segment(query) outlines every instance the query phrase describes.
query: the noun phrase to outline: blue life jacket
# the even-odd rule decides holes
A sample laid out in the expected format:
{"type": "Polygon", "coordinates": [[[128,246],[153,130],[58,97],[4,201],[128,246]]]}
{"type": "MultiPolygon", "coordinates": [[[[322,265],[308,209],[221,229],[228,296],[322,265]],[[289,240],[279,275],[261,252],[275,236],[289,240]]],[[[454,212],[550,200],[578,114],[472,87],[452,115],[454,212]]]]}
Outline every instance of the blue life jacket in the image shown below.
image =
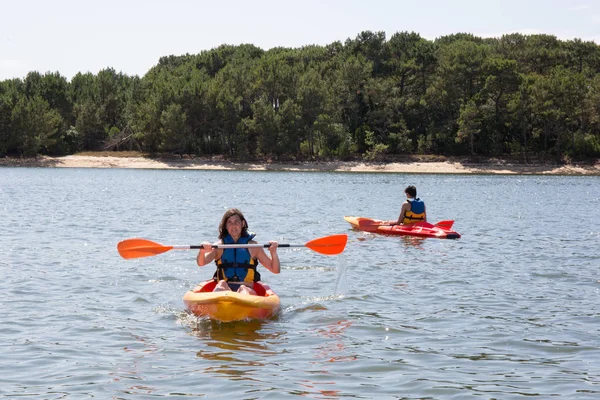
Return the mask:
{"type": "MultiPolygon", "coordinates": [[[[225,248],[220,258],[216,260],[217,270],[213,277],[216,280],[224,280],[228,282],[257,282],[261,279],[260,275],[256,269],[258,262],[257,258],[251,258],[250,252],[248,248],[225,248]]],[[[223,244],[246,244],[256,236],[253,233],[240,237],[236,243],[229,234],[222,240],[223,244]]]]}
{"type": "Polygon", "coordinates": [[[411,209],[405,213],[403,220],[403,224],[409,224],[414,223],[425,220],[425,207],[424,202],[419,199],[420,198],[416,198],[411,201],[407,200],[411,205],[411,209]]]}

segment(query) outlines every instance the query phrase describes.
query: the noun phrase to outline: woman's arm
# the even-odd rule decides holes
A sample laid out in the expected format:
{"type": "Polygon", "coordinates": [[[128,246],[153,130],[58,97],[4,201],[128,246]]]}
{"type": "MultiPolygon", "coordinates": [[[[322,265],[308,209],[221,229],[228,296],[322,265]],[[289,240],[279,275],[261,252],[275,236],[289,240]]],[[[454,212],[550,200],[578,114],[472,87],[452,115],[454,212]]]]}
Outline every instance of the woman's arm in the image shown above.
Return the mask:
{"type": "Polygon", "coordinates": [[[211,262],[220,257],[219,250],[221,249],[213,249],[211,243],[207,242],[202,242],[202,247],[199,251],[197,258],[197,262],[198,266],[203,266],[211,262]]]}
{"type": "MultiPolygon", "coordinates": [[[[263,248],[251,248],[251,255],[259,260],[261,264],[272,272],[276,274],[280,274],[280,262],[277,251],[278,243],[277,241],[270,241],[271,246],[269,247],[270,257],[266,254],[263,248]]],[[[254,241],[250,241],[250,243],[257,243],[254,241]]]]}

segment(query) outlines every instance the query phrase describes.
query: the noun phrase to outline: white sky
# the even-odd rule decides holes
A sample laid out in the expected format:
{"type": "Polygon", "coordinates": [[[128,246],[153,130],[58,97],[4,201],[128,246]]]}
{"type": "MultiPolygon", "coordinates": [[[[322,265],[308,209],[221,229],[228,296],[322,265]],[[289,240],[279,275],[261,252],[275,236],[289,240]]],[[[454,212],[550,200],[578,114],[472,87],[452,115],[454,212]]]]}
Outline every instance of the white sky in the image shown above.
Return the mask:
{"type": "Polygon", "coordinates": [[[265,50],[279,46],[296,48],[311,44],[323,45],[356,37],[362,30],[385,31],[387,40],[396,32],[413,31],[430,40],[453,33],[466,32],[482,37],[498,37],[505,33],[520,32],[525,34],[542,33],[555,35],[562,40],[578,38],[600,44],[600,0],[298,0],[194,0],[99,0],[0,0],[0,79],[23,78],[31,71],[58,72],[69,80],[78,72],[96,73],[107,66],[125,74],[143,76],[162,56],[192,54],[227,44],[251,43],[265,50]]]}

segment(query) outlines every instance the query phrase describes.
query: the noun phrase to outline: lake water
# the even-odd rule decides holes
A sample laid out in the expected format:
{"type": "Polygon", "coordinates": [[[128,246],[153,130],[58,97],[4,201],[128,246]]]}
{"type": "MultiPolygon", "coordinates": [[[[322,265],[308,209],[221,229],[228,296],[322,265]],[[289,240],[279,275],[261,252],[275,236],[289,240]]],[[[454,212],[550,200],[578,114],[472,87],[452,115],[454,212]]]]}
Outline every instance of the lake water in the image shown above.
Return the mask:
{"type": "Polygon", "coordinates": [[[0,302],[0,397],[38,399],[124,399],[177,398],[274,399],[306,397],[316,399],[482,398],[486,399],[539,398],[599,398],[600,389],[600,177],[449,175],[208,171],[0,168],[0,302]],[[282,273],[275,275],[262,268],[263,279],[281,296],[282,310],[272,321],[220,323],[194,319],[185,312],[181,296],[198,282],[212,277],[214,266],[196,267],[194,251],[171,251],[157,256],[131,260],[121,259],[115,247],[121,239],[140,237],[166,244],[192,245],[216,239],[219,220],[227,207],[240,207],[261,244],[270,240],[296,244],[336,233],[348,233],[349,241],[343,256],[324,256],[305,248],[281,249],[282,273]],[[429,221],[455,219],[454,229],[463,235],[459,240],[415,239],[379,236],[350,230],[342,216],[355,215],[386,219],[396,218],[408,184],[414,184],[427,205],[429,221]]]}

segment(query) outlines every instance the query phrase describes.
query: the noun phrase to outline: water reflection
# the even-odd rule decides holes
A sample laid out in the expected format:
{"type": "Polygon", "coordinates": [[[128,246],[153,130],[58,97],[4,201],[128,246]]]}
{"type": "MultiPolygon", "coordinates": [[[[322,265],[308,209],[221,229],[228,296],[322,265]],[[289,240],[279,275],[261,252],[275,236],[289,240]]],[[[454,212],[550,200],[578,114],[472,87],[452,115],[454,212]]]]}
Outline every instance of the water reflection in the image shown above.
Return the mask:
{"type": "Polygon", "coordinates": [[[407,236],[400,236],[400,238],[402,242],[405,247],[412,247],[421,250],[425,249],[423,247],[423,245],[424,241],[428,239],[423,237],[407,236]]]}
{"type": "Polygon", "coordinates": [[[429,238],[424,237],[410,236],[390,235],[386,235],[364,232],[360,232],[361,236],[356,237],[357,242],[363,242],[373,240],[382,240],[382,238],[397,239],[406,247],[413,247],[423,251],[423,242],[429,238]]]}
{"type": "Polygon", "coordinates": [[[269,331],[265,329],[271,321],[261,321],[255,320],[224,323],[205,319],[198,319],[190,333],[202,340],[204,348],[196,352],[197,357],[211,362],[210,366],[205,369],[206,372],[214,372],[238,377],[252,373],[254,368],[265,366],[264,357],[274,356],[278,353],[271,349],[269,341],[277,340],[284,332],[269,331]],[[223,364],[215,365],[215,361],[223,364]]]}
{"type": "Polygon", "coordinates": [[[320,341],[319,345],[315,348],[314,359],[310,363],[317,367],[311,371],[315,376],[315,380],[303,379],[296,382],[306,390],[295,392],[299,395],[323,399],[332,399],[342,397],[343,394],[338,390],[332,389],[335,387],[337,374],[332,371],[332,367],[330,363],[348,362],[357,360],[357,356],[353,354],[349,354],[345,344],[345,334],[347,329],[351,327],[352,321],[343,319],[333,322],[316,331],[320,341]],[[322,380],[330,376],[332,380],[322,380]]]}
{"type": "Polygon", "coordinates": [[[315,386],[320,385],[335,385],[336,383],[332,381],[328,382],[321,382],[317,383],[307,380],[302,381],[298,382],[299,385],[308,389],[307,391],[297,391],[292,394],[297,394],[303,396],[313,396],[317,394],[321,396],[315,398],[324,399],[330,399],[337,398],[341,397],[341,392],[338,390],[329,390],[319,389],[315,386]]]}
{"type": "Polygon", "coordinates": [[[159,351],[158,346],[142,336],[134,334],[130,334],[132,339],[131,342],[132,344],[123,348],[123,351],[131,355],[132,359],[128,358],[126,363],[117,363],[116,370],[109,373],[112,378],[112,382],[121,383],[126,387],[120,389],[124,394],[131,395],[148,395],[155,392],[157,389],[149,384],[140,384],[144,380],[143,363],[145,362],[144,358],[148,356],[152,357],[154,353],[159,351]],[[136,384],[131,384],[133,382],[136,384]]]}
{"type": "Polygon", "coordinates": [[[323,359],[327,362],[339,362],[354,361],[358,358],[353,354],[349,355],[345,354],[347,351],[344,341],[344,333],[352,324],[352,322],[348,320],[341,320],[328,325],[323,329],[318,330],[318,334],[323,337],[332,340],[328,341],[325,341],[318,346],[316,354],[317,361],[314,363],[320,363],[323,359]]]}

